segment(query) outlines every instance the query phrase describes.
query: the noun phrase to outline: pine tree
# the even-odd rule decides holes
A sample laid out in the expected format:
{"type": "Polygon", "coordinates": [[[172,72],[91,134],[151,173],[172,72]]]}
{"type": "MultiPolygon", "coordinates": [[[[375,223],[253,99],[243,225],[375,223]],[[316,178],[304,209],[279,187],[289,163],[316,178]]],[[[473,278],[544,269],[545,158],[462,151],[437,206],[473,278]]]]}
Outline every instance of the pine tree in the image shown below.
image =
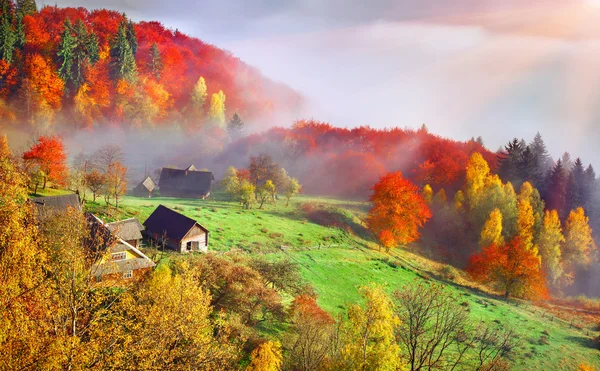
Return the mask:
{"type": "Polygon", "coordinates": [[[558,160],[551,173],[548,180],[548,185],[545,199],[546,199],[548,209],[557,211],[562,220],[566,217],[569,210],[566,204],[566,195],[568,178],[567,173],[564,168],[562,160],[558,160]]]}
{"type": "Polygon", "coordinates": [[[59,43],[57,55],[58,54],[60,66],[58,72],[59,77],[67,84],[74,80],[73,67],[75,63],[75,50],[77,46],[77,42],[75,37],[73,34],[73,30],[72,23],[68,17],[64,22],[64,29],[59,43]]]}
{"type": "Polygon", "coordinates": [[[134,56],[137,54],[138,44],[137,38],[135,30],[134,23],[130,20],[127,24],[126,34],[127,36],[127,41],[128,41],[131,48],[131,50],[134,56]]]}
{"type": "Polygon", "coordinates": [[[12,63],[14,51],[18,40],[17,34],[13,26],[14,20],[14,15],[12,6],[10,1],[6,0],[0,1],[0,9],[2,13],[0,17],[0,58],[10,63],[12,63]]]}
{"type": "Polygon", "coordinates": [[[503,180],[513,183],[515,185],[520,185],[522,181],[519,166],[523,152],[526,149],[523,145],[523,141],[515,138],[507,144],[502,152],[498,156],[499,166],[498,173],[503,180]]]}
{"type": "Polygon", "coordinates": [[[15,44],[17,48],[22,49],[24,48],[26,42],[25,27],[23,21],[23,16],[20,14],[18,14],[17,17],[15,32],[16,42],[15,44]]]}
{"type": "Polygon", "coordinates": [[[227,124],[227,129],[229,136],[231,140],[236,140],[246,135],[245,128],[245,124],[241,118],[236,112],[227,124]]]}
{"type": "Polygon", "coordinates": [[[24,17],[22,16],[35,14],[37,11],[37,5],[35,0],[17,0],[16,2],[16,6],[17,16],[24,17]]]}
{"type": "Polygon", "coordinates": [[[128,39],[128,28],[127,23],[124,19],[120,24],[117,33],[111,43],[110,55],[111,59],[111,75],[114,80],[118,80],[122,79],[130,81],[135,81],[137,78],[137,68],[134,56],[130,42],[128,39]]]}
{"type": "Polygon", "coordinates": [[[536,186],[543,182],[544,174],[541,172],[537,157],[530,146],[527,146],[523,152],[517,166],[518,167],[519,175],[520,180],[532,182],[536,186]]]}
{"type": "Polygon", "coordinates": [[[545,189],[546,185],[546,180],[548,172],[552,169],[551,159],[544,141],[540,133],[538,132],[529,146],[536,160],[537,169],[535,170],[535,174],[540,177],[537,179],[533,179],[534,183],[532,184],[543,193],[545,189]]]}
{"type": "Polygon", "coordinates": [[[147,67],[151,74],[158,80],[160,79],[164,66],[160,52],[160,51],[156,42],[154,42],[150,50],[149,54],[147,67]]]}
{"type": "Polygon", "coordinates": [[[577,158],[572,168],[569,176],[569,180],[567,184],[566,199],[566,207],[570,210],[572,210],[582,206],[586,203],[584,199],[585,175],[585,171],[581,159],[577,158]]]}

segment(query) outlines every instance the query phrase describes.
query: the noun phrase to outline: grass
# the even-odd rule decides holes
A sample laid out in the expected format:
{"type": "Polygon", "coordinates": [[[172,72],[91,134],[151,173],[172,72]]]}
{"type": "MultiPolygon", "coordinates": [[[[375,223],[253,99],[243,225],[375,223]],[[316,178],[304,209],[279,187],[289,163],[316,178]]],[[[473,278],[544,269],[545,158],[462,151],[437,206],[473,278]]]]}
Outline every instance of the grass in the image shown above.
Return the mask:
{"type": "MultiPolygon", "coordinates": [[[[196,200],[165,198],[146,199],[126,197],[121,201],[121,211],[106,207],[103,201],[87,204],[89,210],[108,220],[136,217],[143,222],[160,203],[197,220],[211,231],[210,249],[223,252],[239,250],[251,254],[264,254],[273,259],[288,258],[299,264],[304,278],[313,285],[319,296],[319,304],[332,314],[342,313],[351,303],[360,302],[359,288],[372,283],[382,285],[390,292],[422,280],[437,282],[438,273],[444,266],[400,248],[389,253],[378,251],[372,238],[360,228],[368,207],[366,203],[304,196],[297,197],[288,208],[281,204],[276,207],[269,205],[263,209],[243,210],[238,204],[228,202],[218,195],[214,200],[196,200]],[[306,203],[319,204],[331,214],[337,215],[335,220],[347,223],[349,228],[333,228],[318,224],[301,210],[306,203]]],[[[453,283],[441,280],[469,310],[472,321],[482,321],[495,326],[511,327],[518,331],[521,341],[515,361],[515,370],[576,370],[580,363],[591,364],[600,370],[600,352],[593,348],[591,338],[598,335],[597,328],[573,326],[553,309],[519,301],[507,301],[473,288],[473,284],[460,273],[453,283]]]]}

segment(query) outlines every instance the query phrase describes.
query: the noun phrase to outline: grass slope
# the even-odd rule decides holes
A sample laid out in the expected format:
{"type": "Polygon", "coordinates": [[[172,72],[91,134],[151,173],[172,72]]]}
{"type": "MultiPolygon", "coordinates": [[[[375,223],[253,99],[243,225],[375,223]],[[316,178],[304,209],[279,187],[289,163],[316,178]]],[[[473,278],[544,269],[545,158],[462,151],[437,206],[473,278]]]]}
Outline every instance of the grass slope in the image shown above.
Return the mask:
{"type": "MultiPolygon", "coordinates": [[[[108,220],[136,217],[143,222],[159,204],[173,208],[205,225],[211,232],[211,250],[226,251],[237,249],[253,254],[267,254],[272,259],[285,258],[291,259],[300,265],[302,274],[314,287],[319,296],[320,306],[332,313],[340,313],[351,303],[360,302],[359,287],[373,283],[383,285],[391,292],[419,280],[436,281],[435,275],[441,265],[401,249],[386,253],[373,249],[376,245],[358,227],[365,215],[368,206],[363,203],[302,196],[293,201],[290,207],[278,206],[265,206],[264,210],[242,210],[240,206],[219,198],[207,201],[166,198],[143,199],[130,197],[123,198],[121,210],[107,209],[103,202],[88,203],[89,210],[108,220]],[[300,204],[309,202],[321,204],[341,216],[348,226],[345,230],[316,224],[307,220],[299,208],[300,204]],[[279,249],[281,245],[288,246],[283,250],[279,249]]],[[[600,369],[600,352],[592,347],[591,338],[599,334],[590,328],[578,328],[556,317],[544,309],[526,302],[514,301],[508,302],[471,288],[467,278],[457,280],[461,285],[450,282],[440,281],[459,296],[462,304],[469,308],[472,320],[485,322],[497,326],[509,326],[517,329],[522,340],[515,363],[518,370],[576,370],[580,363],[585,362],[600,369]]]]}

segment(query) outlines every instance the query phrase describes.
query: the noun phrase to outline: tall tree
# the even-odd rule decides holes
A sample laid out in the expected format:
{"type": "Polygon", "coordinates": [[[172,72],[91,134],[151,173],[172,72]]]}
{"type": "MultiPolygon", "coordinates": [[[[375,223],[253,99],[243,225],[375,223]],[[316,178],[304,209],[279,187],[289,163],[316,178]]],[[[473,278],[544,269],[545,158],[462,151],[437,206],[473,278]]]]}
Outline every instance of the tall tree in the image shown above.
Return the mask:
{"type": "Polygon", "coordinates": [[[518,212],[517,229],[517,233],[521,240],[522,247],[527,249],[533,252],[537,257],[538,251],[536,246],[534,246],[534,229],[535,221],[533,209],[529,200],[527,199],[522,199],[518,201],[518,212]]]}
{"type": "Polygon", "coordinates": [[[12,63],[15,48],[18,38],[13,25],[14,21],[14,12],[11,0],[2,0],[0,3],[0,11],[2,12],[0,16],[0,58],[8,63],[12,63]]]}
{"type": "Polygon", "coordinates": [[[63,185],[67,179],[66,155],[64,149],[62,138],[55,136],[40,136],[35,144],[28,151],[23,154],[23,159],[27,162],[32,162],[38,165],[40,169],[44,172],[45,176],[43,187],[45,189],[48,180],[56,182],[63,185]]]}
{"type": "Polygon", "coordinates": [[[132,46],[128,37],[128,24],[126,20],[123,20],[119,26],[116,35],[112,40],[110,50],[111,64],[111,74],[114,80],[120,80],[135,81],[137,77],[137,68],[132,46]]]}
{"type": "Polygon", "coordinates": [[[593,256],[597,248],[592,235],[592,230],[589,225],[589,218],[586,216],[583,208],[577,208],[576,210],[572,210],[569,215],[565,224],[565,243],[562,252],[565,271],[572,273],[579,267],[587,267],[591,263],[593,256]]]}
{"type": "Polygon", "coordinates": [[[212,94],[208,114],[208,118],[219,125],[224,126],[225,124],[225,96],[223,92],[219,90],[219,93],[212,94]]]}
{"type": "Polygon", "coordinates": [[[539,250],[542,261],[542,267],[548,282],[551,287],[557,288],[559,280],[562,276],[563,270],[561,263],[561,248],[565,240],[562,232],[560,219],[556,210],[547,210],[544,215],[543,224],[540,232],[539,243],[539,250]]]}
{"type": "Polygon", "coordinates": [[[504,239],[502,233],[502,215],[499,209],[497,208],[491,212],[489,217],[485,224],[480,236],[480,247],[486,247],[492,245],[504,245],[504,239]]]}
{"type": "Polygon", "coordinates": [[[580,158],[577,158],[572,167],[570,173],[568,180],[566,191],[566,197],[565,201],[567,210],[572,210],[585,205],[586,203],[584,191],[585,185],[585,170],[582,162],[580,158]]]}
{"type": "Polygon", "coordinates": [[[490,173],[490,169],[487,162],[480,153],[476,152],[471,155],[471,156],[466,169],[466,195],[470,208],[473,209],[481,200],[484,189],[490,173]]]}
{"type": "Polygon", "coordinates": [[[553,210],[557,210],[561,219],[567,218],[568,208],[566,204],[566,197],[568,177],[567,172],[563,166],[562,160],[558,160],[552,170],[548,180],[548,186],[546,192],[546,200],[548,209],[553,210]]]}
{"type": "MultiPolygon", "coordinates": [[[[549,171],[551,167],[550,158],[547,148],[543,139],[540,133],[538,132],[530,144],[531,149],[533,153],[537,160],[538,168],[538,173],[544,175],[549,171]]],[[[534,184],[536,188],[543,188],[541,184],[534,184]]]]}
{"type": "Polygon", "coordinates": [[[63,30],[59,44],[57,53],[60,66],[58,71],[59,75],[66,83],[71,82],[74,80],[73,68],[75,64],[75,50],[77,46],[77,41],[74,35],[73,25],[68,17],[63,24],[63,30]]]}
{"type": "Polygon", "coordinates": [[[147,68],[155,79],[160,80],[162,73],[164,69],[164,65],[160,51],[156,42],[154,42],[151,47],[148,57],[147,68]]]}
{"type": "Polygon", "coordinates": [[[407,244],[417,240],[421,236],[419,231],[431,217],[431,212],[419,190],[415,185],[403,177],[401,171],[384,175],[373,188],[373,192],[370,198],[372,206],[367,218],[367,224],[369,228],[378,238],[384,247],[389,248],[402,244],[407,244]]]}
{"type": "Polygon", "coordinates": [[[131,50],[134,56],[137,54],[138,44],[134,23],[132,21],[128,21],[127,24],[126,30],[126,34],[127,40],[131,48],[131,50]]]}
{"type": "Polygon", "coordinates": [[[32,15],[36,13],[37,11],[37,5],[35,0],[16,0],[16,7],[17,15],[22,17],[26,15],[32,15]]]}
{"type": "Polygon", "coordinates": [[[515,138],[507,144],[502,152],[498,156],[499,165],[498,169],[498,173],[503,180],[520,186],[522,180],[521,177],[520,164],[523,152],[525,148],[522,141],[515,138]]]}

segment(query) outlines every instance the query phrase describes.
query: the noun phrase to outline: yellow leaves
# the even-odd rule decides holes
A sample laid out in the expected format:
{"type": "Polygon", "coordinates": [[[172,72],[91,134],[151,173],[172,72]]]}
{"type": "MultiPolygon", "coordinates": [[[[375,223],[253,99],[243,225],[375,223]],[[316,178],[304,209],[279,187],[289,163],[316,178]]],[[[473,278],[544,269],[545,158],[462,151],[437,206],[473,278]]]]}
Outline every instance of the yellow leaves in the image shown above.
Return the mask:
{"type": "Polygon", "coordinates": [[[565,264],[572,269],[575,266],[587,266],[591,261],[592,254],[597,248],[592,236],[592,230],[589,224],[589,218],[586,216],[583,208],[579,207],[571,212],[565,224],[565,244],[563,252],[565,264]]]}
{"type": "Polygon", "coordinates": [[[430,204],[432,201],[433,196],[433,192],[432,187],[428,184],[426,184],[423,189],[423,197],[426,203],[430,204]]]}
{"type": "Polygon", "coordinates": [[[534,251],[536,255],[538,254],[537,249],[533,244],[534,236],[534,225],[535,221],[534,216],[532,205],[528,199],[520,199],[518,202],[517,233],[521,238],[522,244],[526,249],[534,251]]]}
{"type": "Polygon", "coordinates": [[[212,94],[211,98],[210,107],[208,113],[208,118],[218,124],[223,128],[225,124],[225,94],[221,91],[218,93],[212,94]]]}
{"type": "Polygon", "coordinates": [[[539,250],[542,261],[542,266],[547,278],[548,283],[552,286],[556,286],[563,272],[563,269],[561,265],[561,246],[565,241],[562,232],[560,219],[557,211],[555,210],[545,212],[539,238],[539,250]]]}
{"type": "Polygon", "coordinates": [[[251,362],[246,370],[251,371],[276,371],[281,370],[282,362],[282,353],[281,344],[278,342],[269,341],[259,345],[251,354],[251,362]]]}
{"type": "Polygon", "coordinates": [[[473,205],[477,203],[486,184],[490,171],[489,165],[480,153],[474,152],[467,165],[466,172],[466,191],[470,204],[473,205]]]}
{"type": "Polygon", "coordinates": [[[502,212],[497,208],[491,212],[489,217],[485,224],[480,236],[480,247],[487,247],[493,245],[499,246],[504,244],[504,239],[502,235],[502,212]]]}

